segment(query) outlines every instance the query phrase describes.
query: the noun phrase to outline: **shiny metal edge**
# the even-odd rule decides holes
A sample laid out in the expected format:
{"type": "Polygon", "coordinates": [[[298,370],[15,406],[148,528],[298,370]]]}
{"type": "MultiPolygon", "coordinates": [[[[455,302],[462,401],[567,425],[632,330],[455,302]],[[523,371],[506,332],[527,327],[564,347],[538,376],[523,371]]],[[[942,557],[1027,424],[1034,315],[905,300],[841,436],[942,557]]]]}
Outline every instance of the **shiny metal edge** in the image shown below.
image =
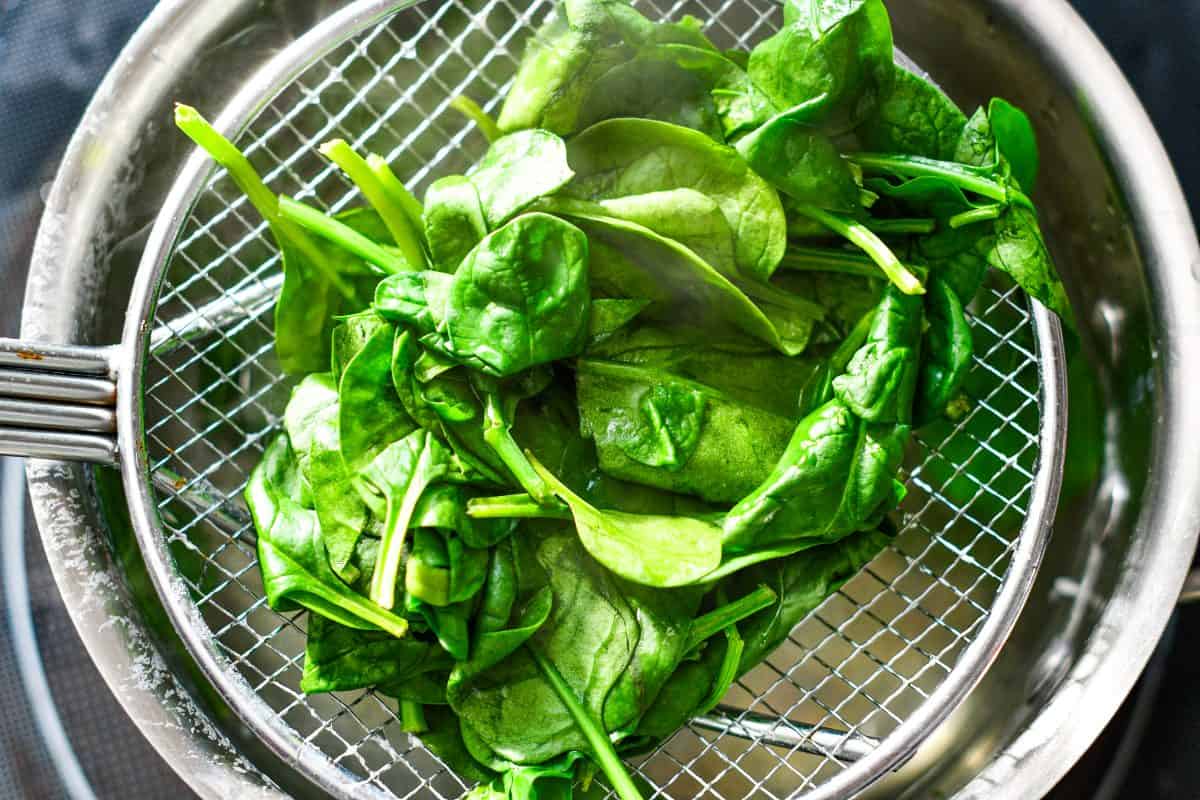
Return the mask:
{"type": "Polygon", "coordinates": [[[1147,664],[1175,607],[1200,535],[1200,390],[1192,374],[1200,360],[1200,247],[1189,207],[1167,153],[1149,117],[1119,67],[1080,16],[1064,0],[991,0],[986,4],[1036,48],[1063,84],[1073,88],[1080,106],[1090,111],[1093,127],[1129,207],[1140,249],[1146,261],[1156,321],[1162,416],[1157,422],[1151,469],[1137,524],[1137,538],[1144,546],[1128,553],[1117,591],[1065,681],[1030,726],[992,760],[977,777],[955,795],[956,800],[1025,800],[1042,797],[1057,784],[1112,718],[1147,664]]]}
{"type": "MultiPolygon", "coordinates": [[[[355,775],[331,762],[323,752],[304,740],[261,699],[218,647],[173,562],[158,514],[156,497],[147,478],[150,472],[143,431],[142,378],[153,335],[151,328],[159,288],[178,234],[198,193],[215,168],[205,152],[194,150],[168,195],[142,255],[129,304],[122,339],[122,362],[118,377],[118,441],[125,454],[120,463],[133,525],[152,578],[169,616],[191,654],[225,701],[260,737],[273,752],[335,797],[387,800],[391,794],[378,787],[360,783],[353,792],[345,788],[356,783],[355,775]]],[[[214,123],[216,128],[234,139],[268,102],[311,64],[347,38],[420,0],[362,0],[328,17],[272,59],[246,83],[214,123]]]]}
{"type": "MultiPolygon", "coordinates": [[[[126,158],[137,151],[146,134],[142,126],[201,44],[254,4],[252,0],[213,4],[182,0],[163,0],[128,43],[89,105],[60,165],[36,238],[28,280],[20,337],[27,342],[74,344],[88,340],[97,298],[104,285],[97,238],[107,235],[106,228],[96,229],[95,220],[111,229],[119,200],[136,182],[126,158]]],[[[89,485],[90,466],[37,459],[25,462],[29,491],[48,562],[76,630],[106,684],[150,744],[196,793],[210,799],[282,800],[286,798],[255,765],[246,759],[172,672],[125,589],[89,485]]],[[[119,369],[120,349],[105,349],[105,367],[94,372],[110,375],[119,369]]]]}

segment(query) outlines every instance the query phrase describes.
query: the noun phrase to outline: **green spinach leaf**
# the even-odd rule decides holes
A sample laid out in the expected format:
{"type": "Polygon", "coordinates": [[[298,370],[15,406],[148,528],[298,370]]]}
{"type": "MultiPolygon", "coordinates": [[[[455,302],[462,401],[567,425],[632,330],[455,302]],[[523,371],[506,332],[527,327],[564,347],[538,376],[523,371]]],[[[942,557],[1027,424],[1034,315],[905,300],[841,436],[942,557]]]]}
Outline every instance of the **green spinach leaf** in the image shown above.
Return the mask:
{"type": "Polygon", "coordinates": [[[448,670],[452,663],[434,647],[412,637],[397,639],[388,633],[356,630],[315,615],[309,619],[301,691],[312,693],[346,691],[382,685],[394,685],[410,681],[426,673],[448,670]]]}
{"type": "Polygon", "coordinates": [[[750,56],[748,70],[750,80],[766,94],[778,108],[788,108],[809,102],[817,103],[810,116],[811,121],[837,133],[853,129],[870,116],[890,91],[894,77],[894,52],[890,21],[882,0],[786,0],[785,5],[785,25],[780,31],[755,47],[750,56]]]}
{"type": "Polygon", "coordinates": [[[405,553],[406,533],[419,500],[429,485],[450,476],[450,454],[427,430],[417,429],[385,449],[360,472],[370,489],[386,499],[386,515],[381,538],[379,558],[372,577],[370,595],[373,601],[386,609],[395,606],[396,587],[405,553]]]}
{"type": "Polygon", "coordinates": [[[446,309],[446,330],[451,350],[477,369],[502,377],[579,353],[585,340],[589,298],[587,237],[575,226],[551,216],[537,213],[524,215],[486,237],[466,258],[455,275],[446,309]]]}
{"type": "Polygon", "coordinates": [[[427,191],[423,218],[425,234],[430,250],[434,268],[444,273],[453,273],[471,250],[486,236],[488,229],[478,191],[470,179],[455,175],[440,179],[432,184],[427,191]]]}
{"type": "Polygon", "coordinates": [[[874,114],[868,117],[857,133],[865,148],[878,152],[896,152],[942,160],[955,160],[960,138],[967,125],[967,118],[955,103],[929,81],[901,67],[895,66],[892,88],[874,114]]]}
{"type": "Polygon", "coordinates": [[[467,175],[476,190],[489,229],[494,230],[510,220],[541,197],[552,194],[567,184],[574,175],[567,161],[567,147],[559,136],[544,130],[530,130],[509,134],[493,143],[485,156],[467,175]]]}
{"type": "Polygon", "coordinates": [[[796,420],[729,397],[705,385],[657,368],[588,359],[578,362],[576,375],[581,431],[596,444],[601,469],[609,475],[676,492],[694,494],[710,502],[736,502],[766,478],[786,448],[796,420]],[[683,414],[675,423],[675,436],[649,418],[645,407],[652,404],[656,388],[660,396],[670,392],[690,402],[691,414],[683,414]],[[646,447],[664,435],[677,463],[669,465],[646,447]],[[688,446],[683,451],[675,442],[688,446]]]}
{"type": "Polygon", "coordinates": [[[339,580],[329,565],[316,512],[302,507],[286,492],[295,486],[295,459],[286,437],[280,435],[268,448],[247,485],[246,498],[258,532],[257,548],[264,589],[270,607],[278,611],[289,611],[302,607],[345,626],[362,630],[382,630],[400,639],[406,635],[409,626],[405,620],[356,593],[339,580]]]}
{"type": "Polygon", "coordinates": [[[391,381],[391,363],[395,331],[391,325],[380,320],[361,349],[348,363],[339,383],[339,426],[342,455],[349,470],[360,471],[387,446],[412,431],[415,426],[396,393],[391,381]]]}
{"type": "Polygon", "coordinates": [[[722,534],[720,526],[698,519],[630,514],[618,511],[601,511],[573,492],[536,461],[532,465],[558,497],[571,508],[580,540],[594,559],[626,580],[646,586],[665,588],[691,585],[698,582],[720,564],[722,534]]]}
{"type": "Polygon", "coordinates": [[[577,175],[565,191],[570,197],[597,202],[676,189],[691,189],[714,199],[734,236],[734,260],[740,275],[765,281],[774,273],[786,247],[786,220],[777,193],[747,166],[736,150],[717,143],[697,131],[657,121],[637,119],[618,119],[601,122],[580,133],[568,145],[568,158],[577,175]]]}
{"type": "Polygon", "coordinates": [[[974,345],[970,326],[959,298],[948,284],[939,278],[930,283],[931,289],[926,301],[926,316],[928,327],[924,334],[914,416],[917,427],[923,426],[943,417],[949,404],[956,399],[964,384],[974,356],[974,345]]]}

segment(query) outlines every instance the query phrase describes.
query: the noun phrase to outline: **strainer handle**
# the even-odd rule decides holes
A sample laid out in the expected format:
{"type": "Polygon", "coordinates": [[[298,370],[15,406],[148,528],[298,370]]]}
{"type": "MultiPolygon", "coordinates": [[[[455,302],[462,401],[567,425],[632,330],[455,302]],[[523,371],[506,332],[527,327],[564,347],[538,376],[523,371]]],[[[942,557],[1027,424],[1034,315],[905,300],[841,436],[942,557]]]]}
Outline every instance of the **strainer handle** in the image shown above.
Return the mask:
{"type": "Polygon", "coordinates": [[[60,345],[0,338],[0,455],[89,462],[110,465],[117,464],[116,415],[115,348],[60,345]]]}

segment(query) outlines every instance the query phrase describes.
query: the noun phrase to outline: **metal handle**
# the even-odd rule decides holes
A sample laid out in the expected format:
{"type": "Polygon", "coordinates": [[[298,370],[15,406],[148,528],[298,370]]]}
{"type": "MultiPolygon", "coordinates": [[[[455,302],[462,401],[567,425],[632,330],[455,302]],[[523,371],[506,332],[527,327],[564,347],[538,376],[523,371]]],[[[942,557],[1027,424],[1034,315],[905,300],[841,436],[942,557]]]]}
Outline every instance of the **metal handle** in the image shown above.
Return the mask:
{"type": "MultiPolygon", "coordinates": [[[[0,338],[0,455],[40,458],[116,465],[119,455],[116,434],[116,346],[95,347],[51,344],[0,338]]],[[[151,353],[165,355],[188,342],[230,329],[241,321],[257,317],[273,304],[282,283],[282,273],[260,279],[251,279],[209,303],[153,330],[148,340],[151,353]]]]}
{"type": "Polygon", "coordinates": [[[114,466],[117,462],[116,417],[115,348],[48,344],[0,338],[0,455],[86,461],[114,466]]]}

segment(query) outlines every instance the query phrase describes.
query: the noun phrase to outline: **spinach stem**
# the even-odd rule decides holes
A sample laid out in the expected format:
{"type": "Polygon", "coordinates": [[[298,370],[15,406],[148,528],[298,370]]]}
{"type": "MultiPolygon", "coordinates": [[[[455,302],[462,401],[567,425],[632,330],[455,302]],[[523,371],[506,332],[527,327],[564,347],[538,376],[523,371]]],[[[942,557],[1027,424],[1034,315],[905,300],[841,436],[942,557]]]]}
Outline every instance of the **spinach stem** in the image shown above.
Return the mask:
{"type": "Polygon", "coordinates": [[[554,496],[546,483],[537,473],[513,438],[508,424],[504,417],[497,395],[493,392],[487,393],[484,417],[483,436],[486,443],[494,451],[520,484],[536,502],[543,504],[554,496]]]}
{"type": "Polygon", "coordinates": [[[951,228],[957,230],[969,225],[998,219],[1004,211],[1004,206],[997,204],[993,204],[955,215],[948,220],[951,228]]]}
{"type": "Polygon", "coordinates": [[[270,227],[281,248],[286,245],[295,249],[303,259],[317,269],[347,298],[353,297],[353,290],[341,275],[327,264],[327,259],[303,229],[281,215],[279,197],[266,186],[261,177],[246,156],[229,140],[219,132],[192,106],[177,104],[175,108],[175,123],[178,128],[209,155],[217,164],[226,169],[230,176],[270,227]]]}
{"type": "Polygon", "coordinates": [[[473,498],[468,501],[467,515],[475,519],[515,519],[519,518],[572,520],[570,509],[556,500],[548,504],[540,504],[528,494],[473,498]]]}
{"type": "Polygon", "coordinates": [[[400,503],[389,499],[383,534],[380,543],[378,560],[372,576],[369,592],[370,599],[383,608],[390,609],[395,605],[396,586],[404,559],[408,527],[420,497],[429,484],[433,463],[432,449],[429,444],[429,434],[426,432],[426,440],[412,474],[412,478],[400,503]]]}
{"type": "Polygon", "coordinates": [[[400,703],[401,721],[401,730],[407,733],[418,734],[428,731],[428,726],[422,704],[411,700],[402,699],[400,703]]]}
{"type": "Polygon", "coordinates": [[[465,95],[460,95],[452,100],[449,105],[467,117],[476,124],[482,134],[489,142],[493,142],[502,137],[503,134],[495,120],[489,115],[472,99],[465,95]]]}
{"type": "Polygon", "coordinates": [[[829,248],[809,247],[790,247],[780,264],[780,268],[788,271],[829,272],[839,273],[869,278],[880,278],[879,270],[874,261],[864,255],[829,248]]]}
{"type": "Polygon", "coordinates": [[[334,139],[321,145],[319,151],[342,170],[360,190],[370,205],[378,212],[410,270],[420,270],[426,267],[425,256],[418,231],[414,227],[403,207],[393,199],[393,194],[385,189],[377,174],[373,171],[366,160],[361,156],[343,139],[334,139]]]}
{"type": "Polygon", "coordinates": [[[418,232],[422,241],[424,241],[424,214],[422,205],[393,172],[385,159],[377,154],[369,153],[366,159],[368,166],[375,175],[383,189],[389,196],[392,202],[399,206],[404,212],[413,228],[418,232]]]}
{"type": "Polygon", "coordinates": [[[530,643],[527,648],[536,663],[569,712],[590,746],[594,758],[608,779],[612,788],[622,800],[644,800],[620,759],[600,722],[592,717],[573,690],[551,662],[530,643]]]}
{"type": "Polygon", "coordinates": [[[774,603],[778,598],[777,594],[767,586],[763,585],[741,598],[718,608],[696,619],[693,623],[686,648],[683,652],[689,652],[713,636],[730,626],[758,612],[774,603]]]}
{"type": "Polygon", "coordinates": [[[867,170],[872,170],[908,178],[931,177],[943,179],[965,190],[1004,204],[1016,203],[1032,210],[1034,206],[1028,196],[1016,189],[991,179],[976,169],[966,165],[914,156],[906,156],[871,153],[856,153],[845,156],[850,162],[867,170]]]}
{"type": "Polygon", "coordinates": [[[802,214],[816,220],[861,248],[902,292],[909,295],[923,295],[925,290],[918,278],[906,268],[892,250],[873,232],[865,225],[848,217],[828,212],[813,206],[800,206],[796,209],[802,214]]]}
{"type": "Polygon", "coordinates": [[[365,622],[375,626],[396,638],[404,638],[408,632],[408,622],[404,619],[355,592],[336,593],[330,592],[323,586],[317,590],[313,590],[309,596],[320,602],[328,603],[330,608],[348,612],[365,622]]]}
{"type": "Polygon", "coordinates": [[[924,235],[933,233],[937,226],[937,221],[932,218],[919,218],[885,219],[869,218],[866,223],[868,228],[879,235],[924,235]]]}
{"type": "Polygon", "coordinates": [[[392,252],[341,222],[311,207],[286,196],[280,196],[279,201],[280,215],[287,220],[359,257],[389,274],[412,270],[404,258],[392,252]]]}

